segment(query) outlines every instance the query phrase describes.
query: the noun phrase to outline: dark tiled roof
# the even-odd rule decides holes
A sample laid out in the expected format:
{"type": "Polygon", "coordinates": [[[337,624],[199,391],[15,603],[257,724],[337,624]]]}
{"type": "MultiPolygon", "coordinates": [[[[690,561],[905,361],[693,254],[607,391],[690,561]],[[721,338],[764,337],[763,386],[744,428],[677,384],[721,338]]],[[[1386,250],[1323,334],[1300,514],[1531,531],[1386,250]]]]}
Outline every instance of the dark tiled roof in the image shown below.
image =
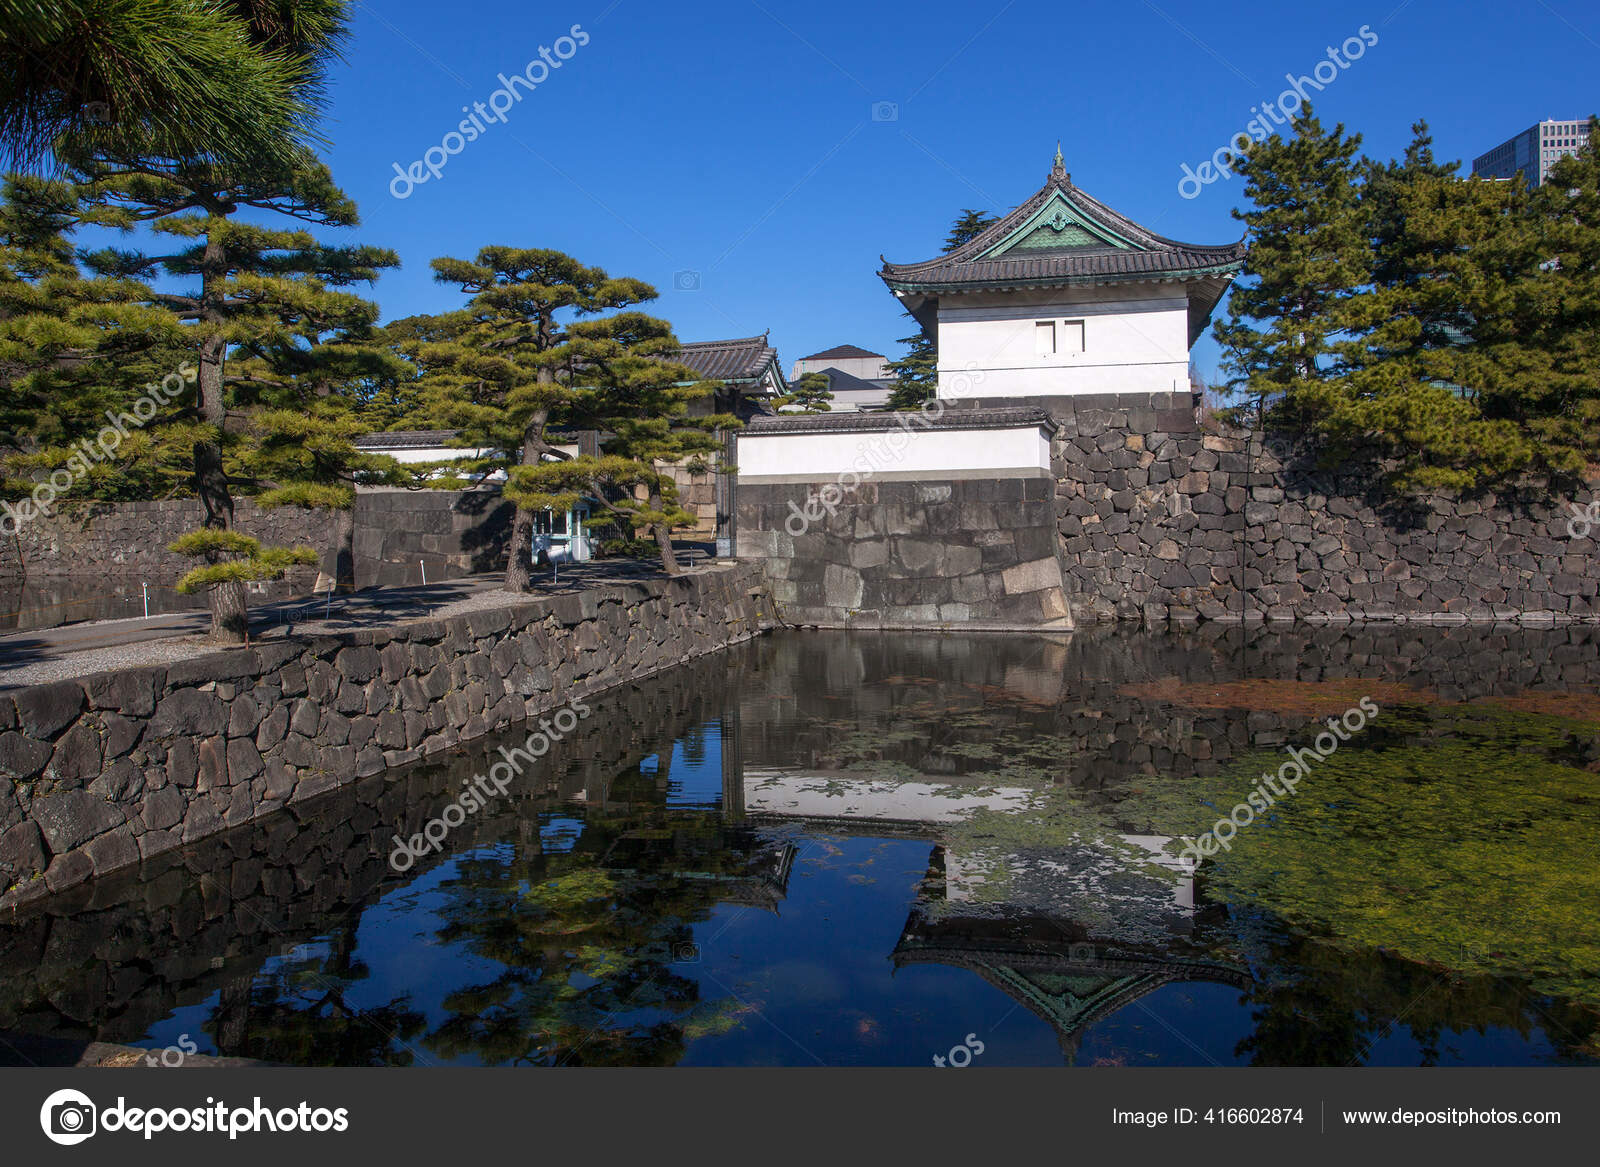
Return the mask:
{"type": "Polygon", "coordinates": [[[915,290],[952,290],[959,286],[1002,287],[1036,284],[1095,283],[1144,278],[1158,279],[1191,274],[1198,276],[1225,274],[1239,261],[1223,255],[1188,251],[1145,252],[1114,248],[1079,249],[1069,253],[1035,254],[973,262],[940,264],[909,275],[884,275],[893,286],[915,290]]]}
{"type": "Polygon", "coordinates": [[[1160,236],[1116,212],[1072,184],[1070,177],[1058,164],[1043,188],[992,226],[956,249],[927,261],[909,264],[884,263],[879,275],[892,289],[912,292],[1112,282],[1125,280],[1198,277],[1229,274],[1241,267],[1247,251],[1243,240],[1218,246],[1190,244],[1160,236]],[[1132,247],[1099,246],[1013,251],[988,259],[979,258],[1021,227],[1058,193],[1089,222],[1129,242],[1132,247]]]}
{"type": "Polygon", "coordinates": [[[1042,426],[1054,431],[1057,426],[1046,409],[1023,407],[1019,408],[947,408],[938,416],[917,411],[895,412],[789,414],[760,417],[752,420],[740,431],[741,435],[759,435],[846,432],[882,432],[901,428],[970,429],[993,429],[1042,426]]]}
{"type": "MultiPolygon", "coordinates": [[[[358,449],[376,449],[453,448],[450,443],[459,437],[459,430],[442,430],[381,431],[364,434],[355,439],[353,443],[358,449]]],[[[545,435],[546,440],[553,444],[565,444],[578,440],[578,432],[549,430],[545,435]]]]}
{"type": "Polygon", "coordinates": [[[866,350],[854,345],[845,344],[800,358],[801,360],[838,359],[856,359],[869,358],[884,359],[882,354],[866,350]]]}
{"type": "Polygon", "coordinates": [[[856,377],[833,367],[817,371],[829,378],[829,388],[831,392],[863,392],[882,391],[886,388],[884,384],[856,377]]]}
{"type": "Polygon", "coordinates": [[[777,351],[768,342],[767,333],[759,336],[739,339],[684,343],[675,358],[707,379],[731,381],[752,380],[758,378],[777,358],[777,351]]]}
{"type": "Polygon", "coordinates": [[[412,430],[408,431],[384,431],[365,434],[357,438],[353,444],[359,448],[419,448],[444,447],[457,437],[458,430],[412,430]]]}

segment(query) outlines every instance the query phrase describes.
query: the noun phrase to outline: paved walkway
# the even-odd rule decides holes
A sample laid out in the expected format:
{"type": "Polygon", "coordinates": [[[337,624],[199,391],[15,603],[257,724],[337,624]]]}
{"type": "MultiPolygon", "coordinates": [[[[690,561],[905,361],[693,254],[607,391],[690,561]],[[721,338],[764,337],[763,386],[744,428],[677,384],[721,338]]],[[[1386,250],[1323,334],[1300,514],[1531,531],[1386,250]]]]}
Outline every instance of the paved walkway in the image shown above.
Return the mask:
{"type": "MultiPolygon", "coordinates": [[[[216,649],[203,639],[210,629],[210,611],[202,610],[0,634],[0,689],[49,682],[100,670],[160,663],[216,649]]],[[[335,632],[429,617],[445,609],[504,604],[503,571],[427,585],[368,589],[336,595],[265,604],[250,609],[251,640],[268,640],[311,630],[335,632]]],[[[660,567],[619,559],[560,566],[558,570],[538,569],[527,595],[532,597],[573,592],[621,580],[662,578],[660,567]]]]}

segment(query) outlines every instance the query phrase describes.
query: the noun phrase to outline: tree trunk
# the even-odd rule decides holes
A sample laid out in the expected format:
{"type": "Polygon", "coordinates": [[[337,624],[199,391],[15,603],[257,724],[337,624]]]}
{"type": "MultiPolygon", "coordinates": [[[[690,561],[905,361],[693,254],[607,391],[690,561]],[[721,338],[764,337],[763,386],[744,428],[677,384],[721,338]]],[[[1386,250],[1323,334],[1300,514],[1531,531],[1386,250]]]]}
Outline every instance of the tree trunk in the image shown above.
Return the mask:
{"type": "Polygon", "coordinates": [[[336,586],[343,585],[355,590],[355,559],[354,540],[356,523],[355,508],[353,504],[349,509],[335,511],[335,540],[333,570],[331,574],[336,586]]]}
{"type": "MultiPolygon", "coordinates": [[[[226,420],[223,373],[227,342],[218,334],[202,343],[198,368],[198,403],[202,421],[218,430],[219,438],[203,438],[194,445],[195,488],[205,511],[204,527],[228,531],[234,528],[234,512],[227,480],[220,435],[226,420]]],[[[248,636],[247,600],[244,585],[237,582],[212,586],[207,597],[212,615],[211,640],[226,644],[246,644],[248,636]]],[[[221,323],[221,310],[212,304],[203,304],[203,317],[221,323]]],[[[206,260],[212,259],[215,248],[220,262],[220,249],[210,241],[206,247],[206,260]]],[[[212,278],[209,272],[202,277],[208,285],[212,278]]],[[[219,557],[212,555],[209,560],[216,563],[219,557]]],[[[210,299],[209,289],[202,301],[210,299]]]]}
{"type": "MultiPolygon", "coordinates": [[[[677,559],[673,545],[669,527],[665,524],[651,524],[651,530],[660,550],[664,572],[670,576],[680,575],[682,569],[677,559]]],[[[651,489],[649,496],[650,510],[659,512],[662,508],[662,499],[659,490],[651,489]]]]}
{"type": "Polygon", "coordinates": [[[234,646],[248,644],[248,617],[246,592],[244,582],[230,581],[211,586],[208,596],[212,618],[211,640],[234,646]]]}
{"type": "MultiPolygon", "coordinates": [[[[507,576],[503,587],[505,591],[520,592],[528,590],[532,576],[532,541],[534,513],[519,506],[514,516],[508,554],[507,576]]],[[[543,433],[548,414],[541,409],[531,417],[525,429],[519,465],[538,465],[547,447],[543,433]]],[[[549,370],[540,369],[540,380],[548,380],[549,370]]]]}
{"type": "Polygon", "coordinates": [[[507,575],[503,586],[505,591],[520,592],[527,591],[531,583],[532,532],[534,519],[533,512],[518,508],[513,518],[511,535],[509,543],[507,575]]]}

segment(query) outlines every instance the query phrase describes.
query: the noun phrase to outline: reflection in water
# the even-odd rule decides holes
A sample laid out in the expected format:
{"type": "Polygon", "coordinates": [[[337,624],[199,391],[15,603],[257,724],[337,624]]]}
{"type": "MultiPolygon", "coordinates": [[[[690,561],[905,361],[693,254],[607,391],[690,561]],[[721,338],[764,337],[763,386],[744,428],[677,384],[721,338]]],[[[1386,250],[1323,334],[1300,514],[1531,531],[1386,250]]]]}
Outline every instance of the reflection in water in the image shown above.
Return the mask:
{"type": "Polygon", "coordinates": [[[64,1059],[91,1039],[162,1046],[189,1032],[206,1052],[310,1065],[923,1064],[971,1031],[986,1043],[982,1064],[1507,1064],[1593,1061],[1600,1052],[1600,955],[1593,867],[1578,860],[1600,843],[1595,643],[1589,631],[1382,630],[1255,633],[1246,652],[1219,629],[1172,636],[1101,630],[1060,638],[781,633],[613,693],[526,783],[452,833],[449,850],[396,877],[386,863],[393,835],[418,831],[500,744],[361,782],[133,873],[76,889],[0,926],[0,1061],[64,1059]],[[1307,740],[1329,700],[1346,701],[1353,686],[1384,686],[1384,714],[1325,763],[1295,798],[1194,874],[1176,862],[1177,838],[1202,830],[1284,745],[1307,740]]]}

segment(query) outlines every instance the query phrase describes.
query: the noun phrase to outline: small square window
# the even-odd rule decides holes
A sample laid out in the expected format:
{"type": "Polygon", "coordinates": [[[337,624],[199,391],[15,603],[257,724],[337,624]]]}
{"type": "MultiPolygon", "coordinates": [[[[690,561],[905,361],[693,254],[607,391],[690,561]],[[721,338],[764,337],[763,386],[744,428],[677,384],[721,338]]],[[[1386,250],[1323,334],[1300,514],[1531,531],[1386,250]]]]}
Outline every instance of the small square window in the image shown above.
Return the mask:
{"type": "Polygon", "coordinates": [[[1056,352],[1056,336],[1055,323],[1051,321],[1036,322],[1035,334],[1036,338],[1036,355],[1041,356],[1053,356],[1056,352]]]}
{"type": "Polygon", "coordinates": [[[1081,320],[1069,320],[1063,322],[1062,351],[1068,354],[1082,354],[1085,350],[1085,322],[1081,320]]]}

